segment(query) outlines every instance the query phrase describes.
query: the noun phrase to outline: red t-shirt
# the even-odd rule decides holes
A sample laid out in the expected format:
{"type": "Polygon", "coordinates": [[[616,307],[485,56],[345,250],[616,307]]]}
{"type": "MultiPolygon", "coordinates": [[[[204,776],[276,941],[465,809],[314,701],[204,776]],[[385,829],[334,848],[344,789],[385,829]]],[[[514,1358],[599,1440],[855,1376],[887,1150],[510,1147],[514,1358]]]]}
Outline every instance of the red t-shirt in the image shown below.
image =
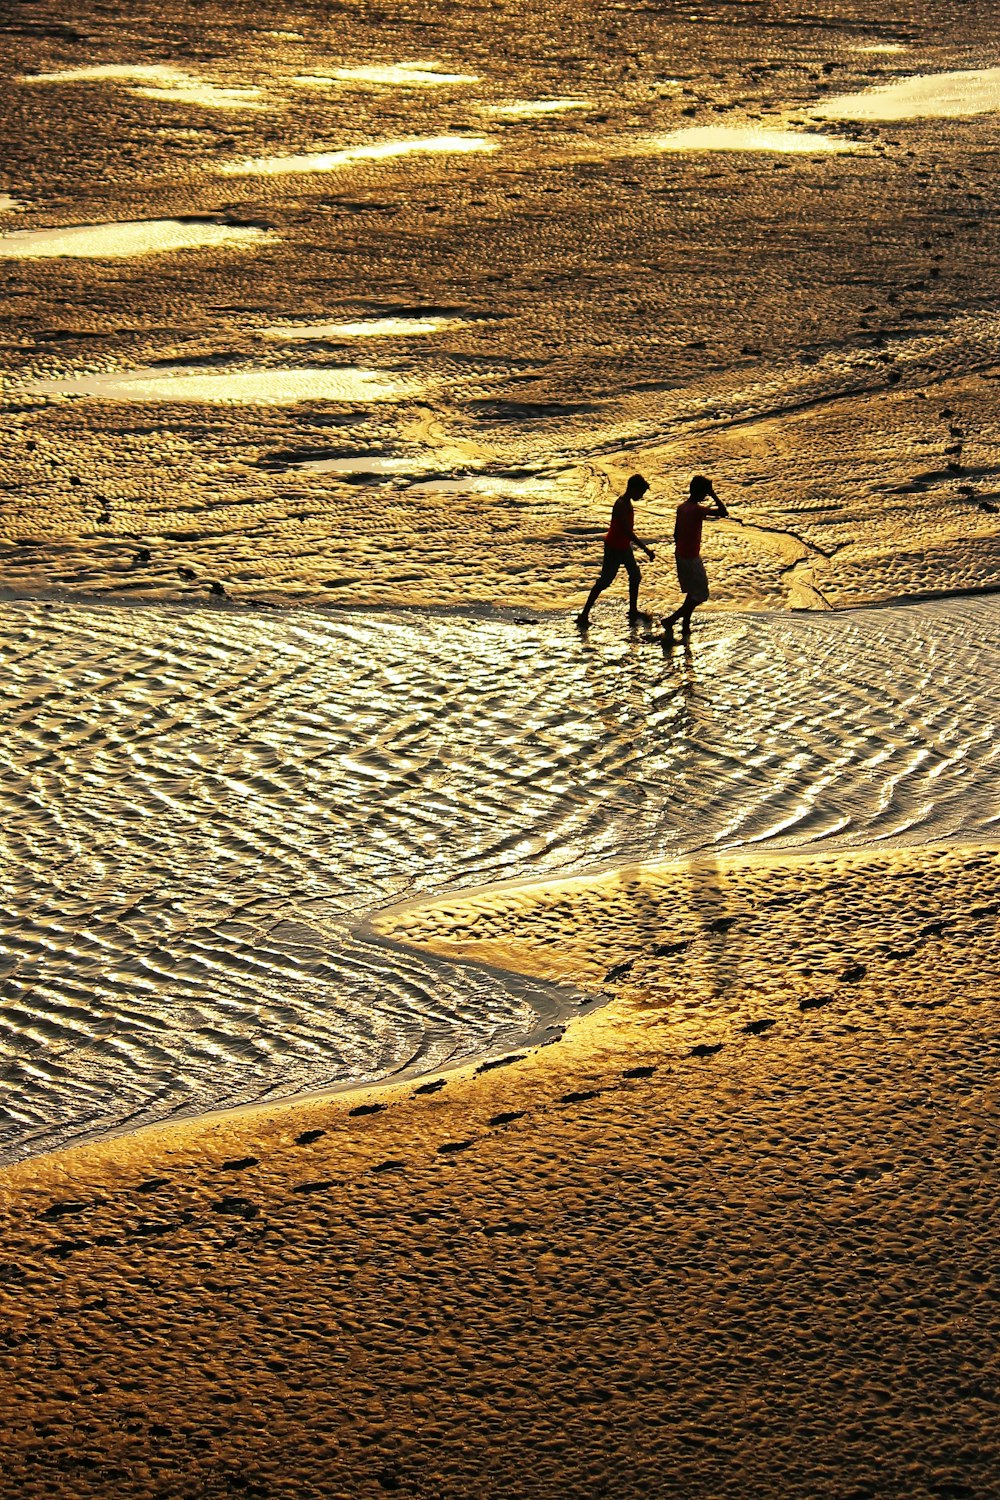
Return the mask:
{"type": "Polygon", "coordinates": [[[697,503],[689,500],[677,507],[674,535],[676,557],[684,559],[695,559],[700,557],[700,552],[703,522],[707,512],[697,503]]]}
{"type": "Polygon", "coordinates": [[[604,538],[605,546],[618,550],[629,550],[632,546],[634,527],[634,508],[632,503],[625,495],[617,499],[613,507],[610,526],[604,538]]]}

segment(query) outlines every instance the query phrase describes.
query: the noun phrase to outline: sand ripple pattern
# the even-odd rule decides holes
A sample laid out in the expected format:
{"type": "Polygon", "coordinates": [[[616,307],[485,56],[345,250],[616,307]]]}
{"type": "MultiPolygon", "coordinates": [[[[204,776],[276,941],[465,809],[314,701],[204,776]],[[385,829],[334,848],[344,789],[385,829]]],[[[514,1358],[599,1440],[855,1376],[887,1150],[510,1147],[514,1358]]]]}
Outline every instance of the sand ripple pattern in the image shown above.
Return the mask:
{"type": "Polygon", "coordinates": [[[515,1042],[544,1021],[550,991],[444,965],[377,943],[363,927],[371,912],[411,896],[656,856],[747,846],[995,838],[1000,818],[993,685],[1000,667],[1000,605],[986,598],[827,616],[712,617],[689,655],[630,640],[603,620],[582,645],[562,619],[519,625],[479,618],[338,616],[12,602],[2,605],[0,841],[0,1075],[3,1085],[0,1149],[8,1159],[123,1124],[426,1066],[515,1042]]]}

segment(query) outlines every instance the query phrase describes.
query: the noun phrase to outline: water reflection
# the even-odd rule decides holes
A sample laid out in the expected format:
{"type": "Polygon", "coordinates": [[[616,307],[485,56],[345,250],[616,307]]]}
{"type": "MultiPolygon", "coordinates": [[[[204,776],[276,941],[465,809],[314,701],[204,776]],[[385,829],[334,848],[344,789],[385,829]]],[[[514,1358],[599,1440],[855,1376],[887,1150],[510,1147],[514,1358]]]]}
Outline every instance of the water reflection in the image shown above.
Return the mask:
{"type": "Polygon", "coordinates": [[[289,405],[318,400],[353,403],[399,401],[416,393],[421,388],[416,382],[392,377],[378,371],[355,368],[332,368],[210,370],[200,367],[146,367],[128,371],[36,381],[28,389],[37,394],[96,397],[121,401],[159,401],[289,405]]]}
{"type": "Polygon", "coordinates": [[[24,84],[53,84],[87,82],[106,82],[132,84],[128,92],[140,97],[221,109],[261,109],[265,107],[259,87],[219,87],[170,64],[105,64],[85,66],[41,74],[23,75],[18,81],[24,84]]]}
{"type": "Polygon", "coordinates": [[[590,101],[572,98],[554,98],[537,100],[523,100],[501,105],[486,105],[484,112],[494,116],[518,118],[527,118],[560,112],[589,109],[593,107],[590,101]]]}
{"type": "Polygon", "coordinates": [[[1000,67],[915,76],[860,92],[830,99],[810,110],[813,117],[852,120],[897,121],[916,118],[940,118],[969,116],[1000,111],[1000,67]]]}
{"type": "Polygon", "coordinates": [[[284,342],[347,338],[411,337],[429,335],[462,326],[463,320],[439,316],[423,317],[388,317],[350,322],[324,323],[290,326],[272,325],[260,331],[263,338],[284,342]]]}
{"type": "Polygon", "coordinates": [[[427,87],[474,84],[480,81],[477,75],[439,72],[436,63],[428,61],[421,63],[389,65],[372,65],[334,68],[329,74],[301,75],[294,80],[297,84],[308,87],[328,88],[343,83],[378,86],[427,87]]]}
{"type": "Polygon", "coordinates": [[[88,258],[93,259],[128,258],[204,247],[223,248],[255,248],[274,240],[275,236],[260,228],[205,221],[184,221],[168,219],[132,221],[17,231],[0,236],[0,259],[88,258]]]}
{"type": "Polygon", "coordinates": [[[718,151],[796,154],[839,154],[857,150],[856,143],[835,137],[785,130],[744,127],[703,126],[676,130],[654,140],[654,150],[666,152],[718,151]]]}
{"type": "Polygon", "coordinates": [[[496,150],[494,143],[480,136],[443,135],[365,144],[330,152],[264,157],[224,163],[215,168],[219,173],[229,176],[277,176],[332,171],[364,161],[374,161],[419,154],[461,154],[496,150]]]}

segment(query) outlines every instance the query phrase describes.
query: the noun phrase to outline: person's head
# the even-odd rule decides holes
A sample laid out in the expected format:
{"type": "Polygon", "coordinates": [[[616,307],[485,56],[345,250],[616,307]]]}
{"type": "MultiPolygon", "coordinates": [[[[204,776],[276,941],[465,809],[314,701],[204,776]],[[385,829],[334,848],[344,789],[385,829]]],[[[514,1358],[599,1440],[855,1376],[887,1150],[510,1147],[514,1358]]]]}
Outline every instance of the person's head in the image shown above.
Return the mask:
{"type": "Polygon", "coordinates": [[[634,474],[628,479],[625,492],[626,498],[633,500],[641,498],[649,489],[649,485],[645,478],[640,474],[634,474]]]}
{"type": "Polygon", "coordinates": [[[691,478],[689,489],[689,500],[696,502],[700,502],[714,493],[712,480],[702,475],[696,475],[691,478]]]}

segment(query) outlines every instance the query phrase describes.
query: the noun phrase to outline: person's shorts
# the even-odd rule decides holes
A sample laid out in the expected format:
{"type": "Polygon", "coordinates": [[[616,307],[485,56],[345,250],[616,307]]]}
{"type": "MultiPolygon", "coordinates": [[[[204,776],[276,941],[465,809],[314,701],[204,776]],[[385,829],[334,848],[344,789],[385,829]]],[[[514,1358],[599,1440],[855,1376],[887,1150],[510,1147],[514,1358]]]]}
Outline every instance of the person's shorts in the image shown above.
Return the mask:
{"type": "Polygon", "coordinates": [[[675,559],[680,590],[695,604],[701,604],[709,599],[709,586],[704,565],[700,558],[678,558],[675,559]]]}
{"type": "Polygon", "coordinates": [[[632,549],[617,549],[605,546],[603,563],[599,582],[605,587],[613,581],[621,567],[625,568],[630,577],[640,572],[632,549]]]}

